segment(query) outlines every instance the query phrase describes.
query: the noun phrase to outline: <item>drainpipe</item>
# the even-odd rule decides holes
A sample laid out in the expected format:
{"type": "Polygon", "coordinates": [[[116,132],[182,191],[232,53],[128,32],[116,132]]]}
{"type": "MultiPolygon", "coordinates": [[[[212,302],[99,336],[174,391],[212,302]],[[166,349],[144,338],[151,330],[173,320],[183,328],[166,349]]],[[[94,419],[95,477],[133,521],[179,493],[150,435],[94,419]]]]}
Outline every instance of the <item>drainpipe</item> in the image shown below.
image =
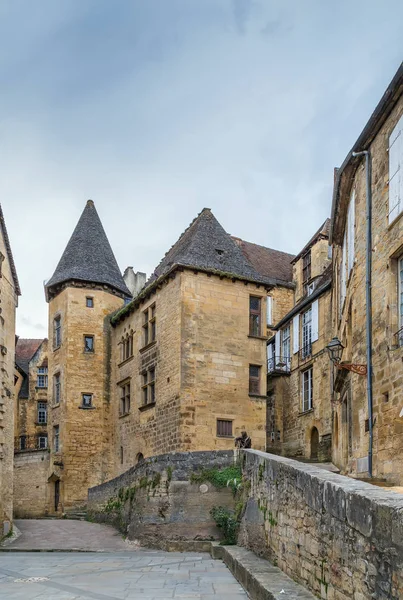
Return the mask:
{"type": "Polygon", "coordinates": [[[372,360],[372,201],[371,178],[371,156],[369,151],[353,152],[351,156],[361,156],[365,155],[366,167],[366,348],[367,370],[367,392],[368,408],[369,430],[368,469],[368,474],[371,479],[372,477],[373,439],[373,415],[372,360]]]}

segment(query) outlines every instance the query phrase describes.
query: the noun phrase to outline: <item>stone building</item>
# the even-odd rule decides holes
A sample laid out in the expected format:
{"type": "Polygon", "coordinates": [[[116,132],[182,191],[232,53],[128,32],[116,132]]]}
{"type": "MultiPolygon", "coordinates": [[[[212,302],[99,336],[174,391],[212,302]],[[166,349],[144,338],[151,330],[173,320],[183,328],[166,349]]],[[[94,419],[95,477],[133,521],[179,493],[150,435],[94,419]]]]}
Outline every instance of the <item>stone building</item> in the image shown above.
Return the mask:
{"type": "Polygon", "coordinates": [[[334,449],[334,461],[346,472],[359,477],[367,477],[371,470],[371,451],[373,461],[372,470],[375,477],[389,482],[403,484],[403,382],[402,371],[403,349],[403,175],[403,65],[401,65],[375,110],[340,168],[336,172],[332,211],[331,242],[333,246],[333,330],[343,345],[342,362],[355,365],[366,365],[369,373],[367,377],[343,368],[335,372],[334,400],[335,404],[333,429],[334,449]],[[366,277],[372,305],[366,301],[366,277]],[[369,216],[366,208],[367,194],[372,210],[369,216]],[[369,239],[367,223],[371,234],[369,239]]]}
{"type": "Polygon", "coordinates": [[[110,420],[110,344],[108,315],[123,306],[124,300],[130,296],[97,213],[93,201],[89,200],[72,235],[52,277],[45,284],[46,297],[49,305],[49,333],[48,364],[49,392],[48,428],[50,440],[49,503],[48,512],[62,512],[85,503],[88,487],[99,484],[111,476],[110,452],[113,441],[110,420]]]}
{"type": "Polygon", "coordinates": [[[234,439],[244,429],[251,436],[253,447],[264,450],[266,442],[266,344],[268,327],[292,306],[291,255],[248,243],[227,234],[209,209],[204,209],[191,224],[165,256],[138,296],[111,317],[112,335],[111,400],[114,430],[114,473],[121,473],[144,457],[174,451],[229,449],[234,447],[234,439]]]}
{"type": "Polygon", "coordinates": [[[21,293],[3,213],[0,205],[0,302],[1,306],[0,313],[0,366],[1,372],[0,395],[0,539],[9,532],[12,525],[13,511],[13,460],[14,438],[14,380],[15,358],[15,317],[18,297],[21,293]]]}
{"type": "Polygon", "coordinates": [[[330,220],[327,219],[297,256],[293,260],[293,281],[295,285],[295,301],[293,306],[274,327],[275,335],[268,342],[268,367],[267,450],[288,456],[322,461],[331,459],[332,411],[331,407],[329,358],[325,348],[331,337],[331,261],[328,243],[330,220]]]}

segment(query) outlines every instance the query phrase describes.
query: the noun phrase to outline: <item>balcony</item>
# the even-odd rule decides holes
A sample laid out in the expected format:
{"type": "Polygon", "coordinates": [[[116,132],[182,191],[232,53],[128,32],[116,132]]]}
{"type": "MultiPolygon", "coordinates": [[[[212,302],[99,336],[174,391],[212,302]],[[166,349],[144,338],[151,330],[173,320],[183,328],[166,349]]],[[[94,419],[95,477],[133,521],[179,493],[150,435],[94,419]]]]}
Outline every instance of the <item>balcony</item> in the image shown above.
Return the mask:
{"type": "Polygon", "coordinates": [[[268,375],[272,376],[279,375],[290,374],[291,366],[291,358],[280,355],[276,355],[276,356],[269,358],[267,363],[268,375]]]}
{"type": "Polygon", "coordinates": [[[402,327],[394,334],[395,344],[396,347],[400,347],[403,346],[403,327],[402,327]]]}

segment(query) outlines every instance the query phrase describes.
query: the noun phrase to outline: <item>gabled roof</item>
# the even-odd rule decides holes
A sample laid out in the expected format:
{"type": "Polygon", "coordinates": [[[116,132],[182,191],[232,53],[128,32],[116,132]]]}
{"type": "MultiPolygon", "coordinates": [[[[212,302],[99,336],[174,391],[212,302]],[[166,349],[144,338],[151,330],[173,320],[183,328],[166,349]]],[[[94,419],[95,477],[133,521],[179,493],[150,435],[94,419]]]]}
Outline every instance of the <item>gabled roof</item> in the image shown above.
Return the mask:
{"type": "Polygon", "coordinates": [[[15,351],[15,361],[20,370],[24,373],[23,381],[19,395],[20,398],[28,398],[29,390],[29,362],[38,350],[41,345],[44,341],[44,339],[30,339],[18,338],[15,351]]]}
{"type": "Polygon", "coordinates": [[[84,210],[60,260],[52,277],[47,282],[45,286],[47,296],[51,295],[51,289],[58,285],[68,281],[80,281],[97,284],[107,285],[130,298],[131,294],[126,286],[109,242],[92,200],[88,200],[84,210]]]}
{"type": "Polygon", "coordinates": [[[329,235],[331,222],[330,218],[327,218],[323,224],[319,228],[309,241],[304,247],[298,254],[298,255],[294,257],[292,262],[294,263],[298,260],[320,239],[328,239],[329,235]]]}
{"type": "Polygon", "coordinates": [[[240,248],[217,220],[209,208],[204,208],[166,254],[146,284],[147,286],[166,273],[175,265],[184,266],[241,277],[250,281],[274,285],[275,281],[271,278],[258,272],[245,256],[240,248]]]}
{"type": "Polygon", "coordinates": [[[19,283],[16,269],[9,239],[2,209],[1,204],[0,205],[0,224],[3,234],[6,249],[9,261],[15,289],[16,294],[19,296],[21,295],[21,291],[19,283]]]}
{"type": "Polygon", "coordinates": [[[276,280],[280,283],[285,282],[289,283],[292,282],[292,267],[291,262],[294,258],[294,255],[269,248],[260,245],[245,241],[232,235],[233,239],[241,249],[245,257],[249,262],[261,276],[276,280]]]}

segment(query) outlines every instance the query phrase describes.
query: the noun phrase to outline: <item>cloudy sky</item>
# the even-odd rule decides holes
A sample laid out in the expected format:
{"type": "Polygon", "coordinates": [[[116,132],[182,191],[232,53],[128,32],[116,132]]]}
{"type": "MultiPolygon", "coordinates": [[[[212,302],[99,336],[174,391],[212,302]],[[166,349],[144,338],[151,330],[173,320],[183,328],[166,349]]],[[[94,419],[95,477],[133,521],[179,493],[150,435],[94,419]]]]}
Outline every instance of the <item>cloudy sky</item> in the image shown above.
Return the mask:
{"type": "Polygon", "coordinates": [[[296,253],[330,212],[333,168],[341,164],[398,67],[403,55],[403,2],[396,0],[209,0],[0,0],[0,195],[23,293],[18,312],[18,335],[26,337],[46,336],[47,309],[42,282],[51,276],[88,198],[93,198],[122,270],[128,265],[149,273],[202,207],[209,206],[227,231],[250,241],[296,253]]]}

